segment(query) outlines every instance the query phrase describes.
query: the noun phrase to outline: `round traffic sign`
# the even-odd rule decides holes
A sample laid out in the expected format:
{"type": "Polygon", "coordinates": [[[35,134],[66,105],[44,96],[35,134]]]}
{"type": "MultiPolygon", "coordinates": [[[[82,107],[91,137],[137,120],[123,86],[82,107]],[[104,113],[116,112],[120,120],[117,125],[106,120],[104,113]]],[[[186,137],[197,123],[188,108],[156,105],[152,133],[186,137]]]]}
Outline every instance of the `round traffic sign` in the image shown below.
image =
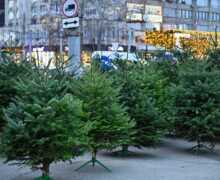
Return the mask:
{"type": "Polygon", "coordinates": [[[75,17],[77,15],[78,11],[78,5],[77,0],[64,0],[63,4],[62,5],[62,12],[64,16],[68,18],[73,17],[75,17]]]}

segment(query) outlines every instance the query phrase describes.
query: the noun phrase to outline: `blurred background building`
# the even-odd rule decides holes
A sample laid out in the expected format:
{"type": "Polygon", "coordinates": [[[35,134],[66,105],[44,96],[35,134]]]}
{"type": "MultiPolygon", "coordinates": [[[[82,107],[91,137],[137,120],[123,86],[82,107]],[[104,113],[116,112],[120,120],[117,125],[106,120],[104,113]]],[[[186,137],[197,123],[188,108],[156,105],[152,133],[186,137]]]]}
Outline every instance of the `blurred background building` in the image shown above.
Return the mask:
{"type": "MultiPolygon", "coordinates": [[[[126,50],[129,46],[131,49],[145,49],[144,38],[144,32],[148,30],[176,29],[187,30],[210,31],[217,31],[220,27],[220,0],[101,0],[78,0],[82,11],[82,28],[83,50],[93,51],[99,49],[108,50],[113,42],[118,42],[126,50]]],[[[62,31],[61,20],[63,17],[61,12],[62,4],[62,0],[1,0],[0,7],[0,41],[3,45],[8,46],[19,47],[24,50],[32,52],[34,48],[41,47],[42,52],[48,52],[59,51],[59,45],[60,37],[62,36],[64,48],[67,47],[67,33],[62,31]]],[[[50,57],[51,53],[46,55],[50,57]]]]}

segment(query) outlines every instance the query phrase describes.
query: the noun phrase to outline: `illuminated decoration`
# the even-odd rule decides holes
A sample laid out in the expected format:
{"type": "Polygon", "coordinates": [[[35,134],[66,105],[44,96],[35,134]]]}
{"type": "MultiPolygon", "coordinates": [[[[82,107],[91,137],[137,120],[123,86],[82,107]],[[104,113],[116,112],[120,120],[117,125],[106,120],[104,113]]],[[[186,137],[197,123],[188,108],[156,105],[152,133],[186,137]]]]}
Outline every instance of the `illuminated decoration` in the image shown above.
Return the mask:
{"type": "Polygon", "coordinates": [[[146,5],[145,8],[145,13],[143,18],[145,19],[142,19],[146,22],[154,22],[159,23],[163,22],[162,13],[162,7],[160,6],[156,6],[146,5]]]}
{"type": "Polygon", "coordinates": [[[7,57],[11,60],[17,61],[21,60],[23,51],[23,49],[21,48],[7,47],[8,48],[4,48],[0,51],[2,51],[3,56],[7,57]]]}
{"type": "Polygon", "coordinates": [[[142,14],[141,13],[137,13],[127,12],[126,16],[126,20],[129,21],[133,22],[132,21],[138,22],[142,22],[143,21],[142,14]]]}
{"type": "Polygon", "coordinates": [[[134,3],[127,3],[127,8],[126,21],[129,22],[144,22],[157,23],[161,23],[163,21],[162,18],[162,8],[161,6],[157,6],[147,5],[134,3]]]}
{"type": "Polygon", "coordinates": [[[143,4],[129,3],[127,3],[127,8],[126,21],[131,22],[143,22],[143,16],[142,11],[143,13],[144,6],[143,4]]]}
{"type": "MultiPolygon", "coordinates": [[[[161,31],[146,31],[145,34],[145,43],[149,45],[153,45],[159,47],[164,47],[168,50],[176,48],[176,49],[181,48],[179,49],[191,51],[195,53],[201,57],[205,54],[206,50],[212,45],[216,35],[214,32],[207,32],[188,30],[165,30],[161,31]]],[[[219,45],[220,43],[220,33],[217,33],[218,41],[219,45]]]]}

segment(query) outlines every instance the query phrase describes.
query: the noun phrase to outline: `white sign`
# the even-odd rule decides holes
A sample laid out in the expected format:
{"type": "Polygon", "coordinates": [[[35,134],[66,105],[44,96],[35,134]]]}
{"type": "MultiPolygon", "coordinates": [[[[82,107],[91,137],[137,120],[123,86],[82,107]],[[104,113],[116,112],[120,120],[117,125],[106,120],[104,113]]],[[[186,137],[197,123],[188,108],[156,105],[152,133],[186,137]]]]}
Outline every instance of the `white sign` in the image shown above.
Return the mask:
{"type": "Polygon", "coordinates": [[[62,7],[62,12],[64,16],[68,18],[75,17],[77,15],[78,11],[78,5],[77,0],[64,0],[62,7]]]}
{"type": "Polygon", "coordinates": [[[75,18],[70,18],[62,19],[62,27],[65,28],[75,28],[80,26],[79,21],[79,17],[73,17],[75,18]]]}
{"type": "Polygon", "coordinates": [[[180,46],[180,37],[186,38],[190,38],[190,34],[176,33],[175,32],[174,37],[176,37],[176,47],[179,48],[180,48],[181,44],[180,46]]]}

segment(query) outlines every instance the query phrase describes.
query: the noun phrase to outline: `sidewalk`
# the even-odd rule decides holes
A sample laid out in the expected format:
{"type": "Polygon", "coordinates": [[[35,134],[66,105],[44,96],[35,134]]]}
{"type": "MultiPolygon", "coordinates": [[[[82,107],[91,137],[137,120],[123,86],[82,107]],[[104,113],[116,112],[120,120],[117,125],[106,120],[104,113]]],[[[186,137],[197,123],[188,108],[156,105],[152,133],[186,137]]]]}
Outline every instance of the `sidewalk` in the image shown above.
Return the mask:
{"type": "MultiPolygon", "coordinates": [[[[91,158],[89,154],[73,160],[73,164],[66,162],[62,162],[51,166],[52,177],[56,180],[220,180],[220,144],[217,145],[215,149],[215,153],[202,152],[198,155],[196,155],[186,150],[194,145],[196,145],[182,140],[172,140],[165,137],[160,145],[155,149],[151,149],[143,148],[142,150],[131,147],[130,150],[137,153],[129,157],[116,157],[111,152],[103,151],[99,153],[97,159],[109,167],[114,172],[112,173],[108,172],[98,165],[93,168],[91,164],[76,172],[74,170],[91,158]]],[[[2,165],[3,159],[0,159],[0,180],[31,180],[41,175],[40,171],[33,172],[28,168],[18,170],[17,166],[2,165]]]]}

